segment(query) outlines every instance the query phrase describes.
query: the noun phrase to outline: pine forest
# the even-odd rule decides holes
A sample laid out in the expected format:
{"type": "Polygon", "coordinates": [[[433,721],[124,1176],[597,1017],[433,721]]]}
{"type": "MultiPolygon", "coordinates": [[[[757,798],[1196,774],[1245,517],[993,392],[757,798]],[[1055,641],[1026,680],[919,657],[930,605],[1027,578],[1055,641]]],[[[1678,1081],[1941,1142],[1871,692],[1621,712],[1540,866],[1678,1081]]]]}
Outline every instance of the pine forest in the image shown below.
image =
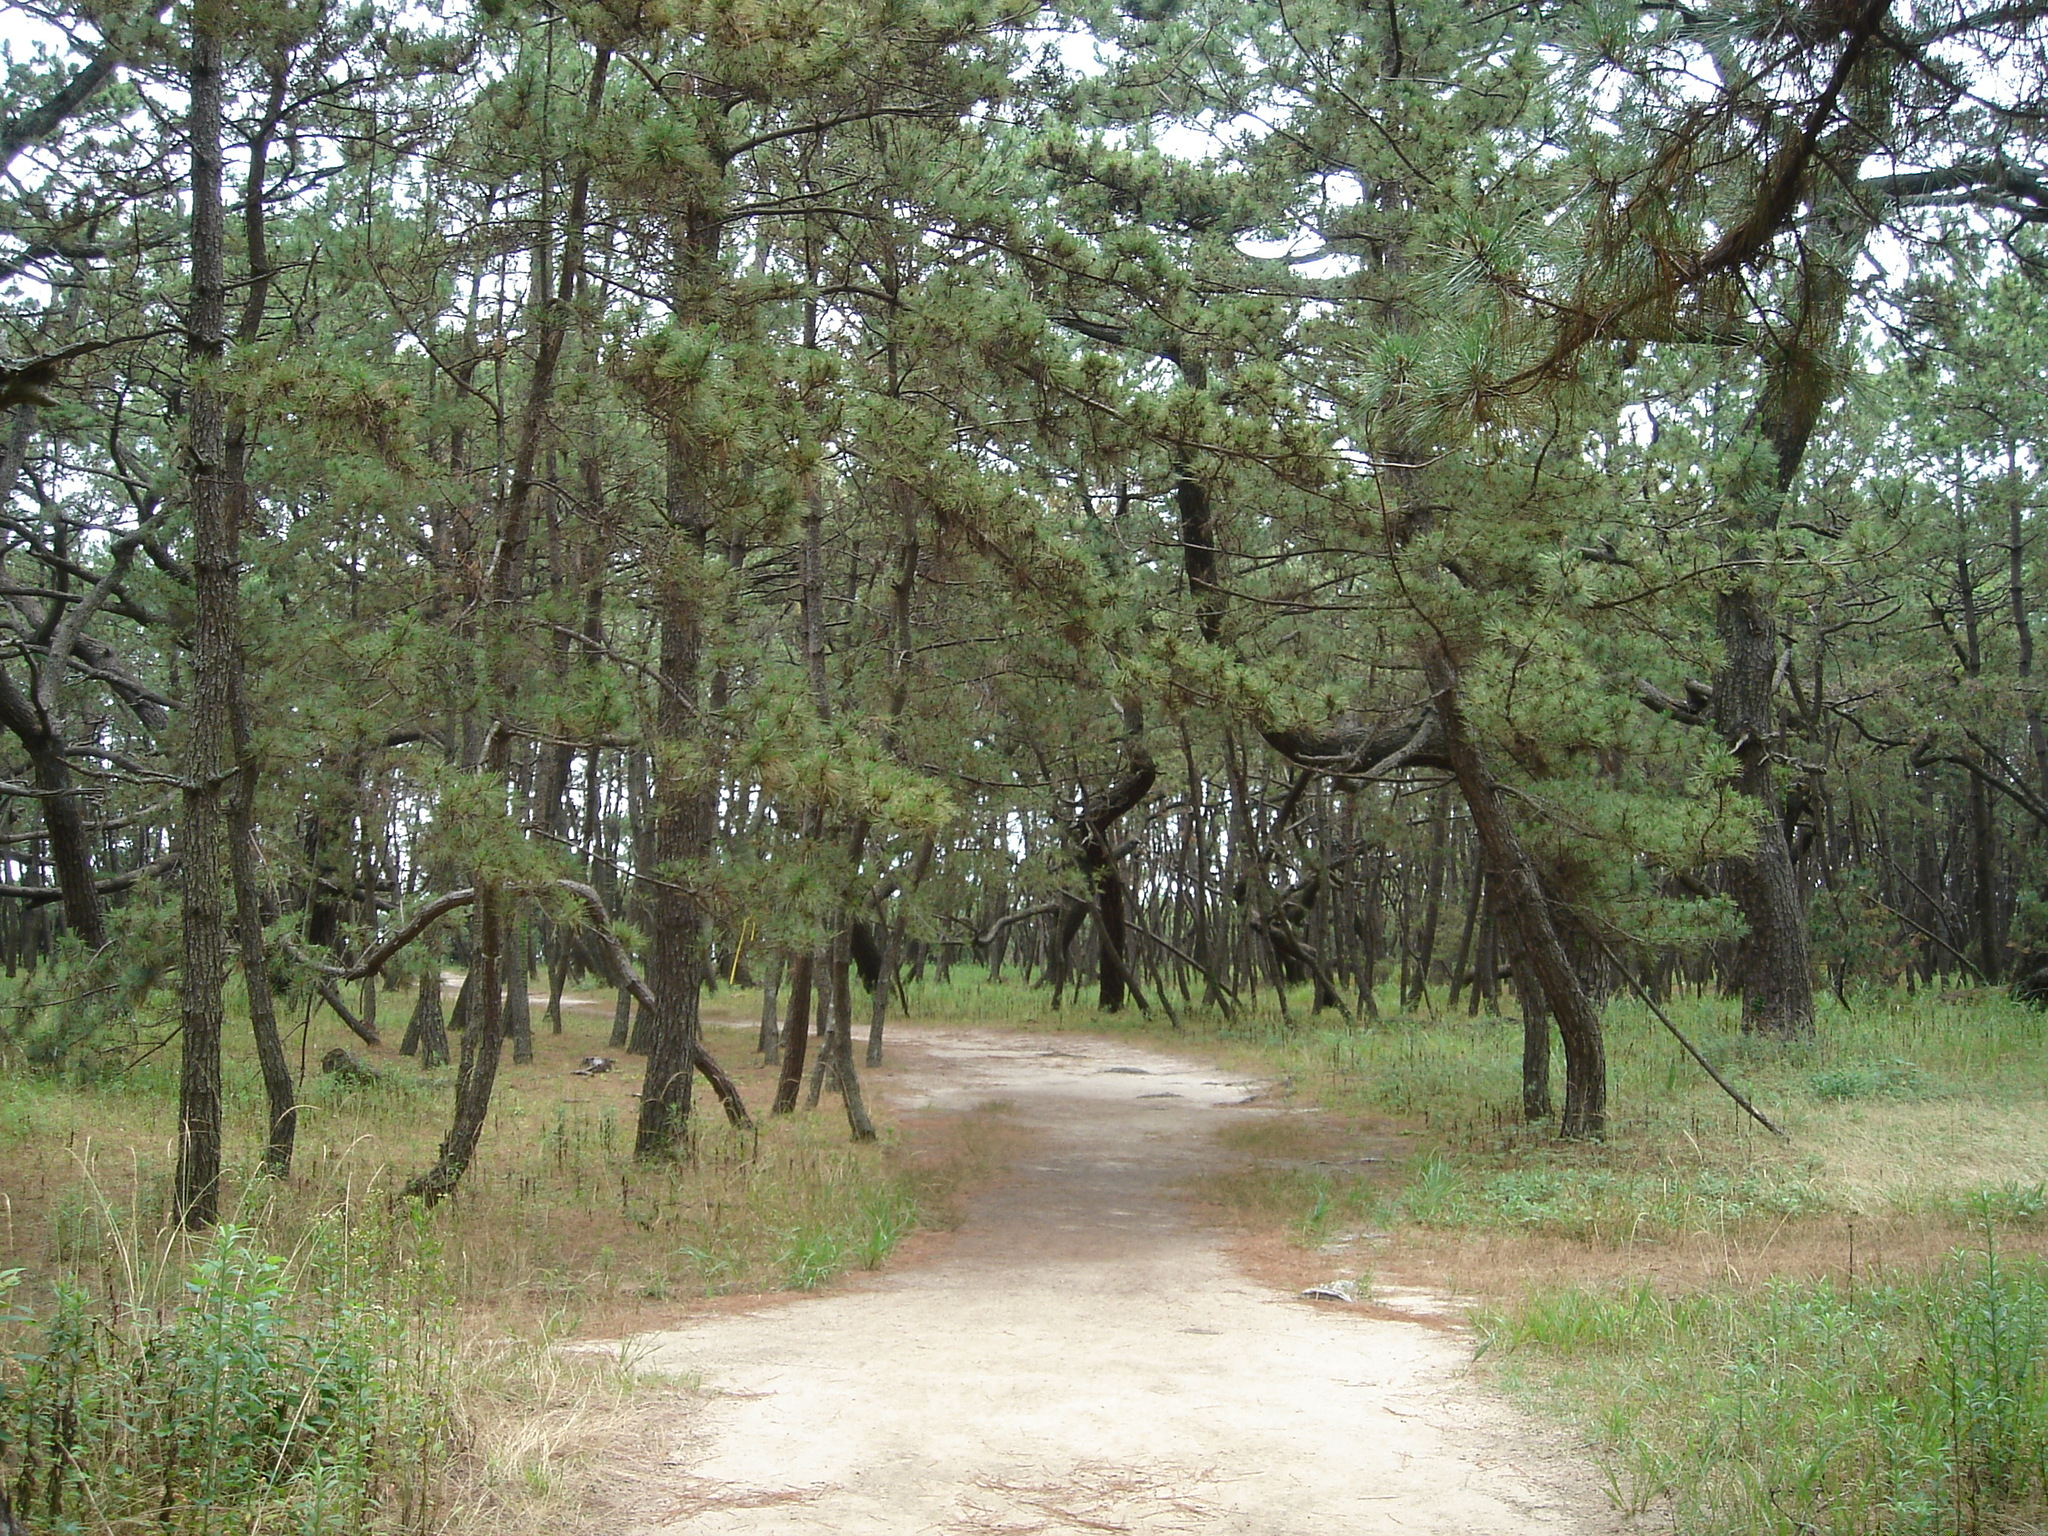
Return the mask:
{"type": "MultiPolygon", "coordinates": [[[[2048,615],[2048,3],[2002,0],[10,0],[0,35],[0,1335],[0,1532],[807,1531],[693,1473],[686,1513],[595,1495],[591,1465],[676,1466],[619,1438],[703,1412],[679,1378],[595,1367],[567,1341],[652,1336],[709,1296],[834,1287],[922,1228],[968,1247],[1061,1130],[1017,1093],[944,1088],[947,1050],[1145,1051],[1104,1074],[1205,1061],[1251,1106],[1162,1200],[1272,1248],[1267,1279],[1339,1309],[1410,1289],[1458,1298],[1463,1355],[1590,1469],[1585,1514],[1495,1531],[2017,1532],[2048,1511],[2048,751],[2035,633],[2048,615]]],[[[815,1529],[1373,1531],[1366,1518],[1153,1498],[1077,1464],[1057,1497],[986,1471],[956,1511],[821,1520],[815,1529]]]]}

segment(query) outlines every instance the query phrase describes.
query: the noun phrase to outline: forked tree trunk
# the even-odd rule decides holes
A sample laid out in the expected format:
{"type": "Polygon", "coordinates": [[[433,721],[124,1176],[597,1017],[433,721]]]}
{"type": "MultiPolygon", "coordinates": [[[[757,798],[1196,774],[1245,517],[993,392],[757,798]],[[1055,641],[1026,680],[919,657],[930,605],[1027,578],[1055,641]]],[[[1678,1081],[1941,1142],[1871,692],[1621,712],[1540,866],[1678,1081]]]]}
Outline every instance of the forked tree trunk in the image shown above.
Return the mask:
{"type": "Polygon", "coordinates": [[[1146,798],[1157,779],[1157,769],[1140,735],[1141,725],[1136,709],[1126,709],[1125,771],[1098,796],[1084,794],[1082,807],[1066,828],[1090,896],[1098,934],[1098,1007],[1105,1012],[1119,1012],[1128,995],[1134,995],[1129,967],[1127,889],[1115,857],[1111,834],[1117,823],[1146,798]]]}
{"type": "Polygon", "coordinates": [[[408,1038],[416,1050],[420,1069],[425,1070],[446,1064],[449,1058],[449,1044],[441,999],[442,981],[438,966],[430,966],[421,973],[418,996],[408,1030],[408,1038]]]}
{"type": "MultiPolygon", "coordinates": [[[[1731,538],[1724,565],[1736,575],[1717,602],[1717,624],[1725,655],[1715,683],[1714,724],[1740,765],[1736,786],[1757,801],[1755,848],[1748,856],[1727,861],[1724,875],[1749,930],[1739,952],[1745,1030],[1785,1037],[1809,1037],[1815,1028],[1811,951],[1805,893],[1798,880],[1772,764],[1779,729],[1773,700],[1779,677],[1778,617],[1773,600],[1746,568],[1759,561],[1758,549],[1778,525],[1823,412],[1839,391],[1831,380],[1853,290],[1852,272],[1876,224],[1879,208],[1860,190],[1831,177],[1816,182],[1786,323],[1773,328],[1756,407],[1746,427],[1747,454],[1723,507],[1731,538]]],[[[1855,166],[1881,147],[1894,112],[1887,59],[1867,58],[1848,80],[1841,126],[1820,146],[1819,160],[1837,167],[1855,166]]]]}

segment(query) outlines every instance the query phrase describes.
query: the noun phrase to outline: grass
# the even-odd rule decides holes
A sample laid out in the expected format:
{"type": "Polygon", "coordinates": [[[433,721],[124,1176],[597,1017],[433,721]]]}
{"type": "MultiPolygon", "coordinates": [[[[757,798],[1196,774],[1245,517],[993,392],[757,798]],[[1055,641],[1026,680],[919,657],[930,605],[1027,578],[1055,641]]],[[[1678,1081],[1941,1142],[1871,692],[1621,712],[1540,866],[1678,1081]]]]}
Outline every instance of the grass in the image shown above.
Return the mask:
{"type": "Polygon", "coordinates": [[[973,983],[956,971],[953,984],[912,997],[915,1004],[990,1023],[1112,1031],[1203,1046],[1245,1069],[1279,1079],[1299,1102],[1317,1104],[1339,1123],[1407,1134],[1413,1156],[1443,1160],[1416,1218],[1448,1227],[1515,1227],[1612,1242],[1715,1231],[1788,1217],[1950,1213],[1992,1187],[2048,1183],[2048,1015],[2010,1003],[1999,992],[1854,996],[1851,1009],[1827,998],[1816,1043],[1792,1046],[1750,1039],[1736,1031],[1731,1001],[1683,996],[1666,1009],[1712,1062],[1792,1134],[1790,1144],[1776,1143],[1733,1106],[1640,1005],[1617,999],[1606,1009],[1612,1126],[1605,1144],[1564,1147],[1520,1119],[1519,1021],[1401,1016],[1388,1007],[1383,1021],[1350,1028],[1295,1001],[1291,1028],[1269,1007],[1234,1024],[1184,1012],[1182,1030],[1129,1013],[1107,1018],[1085,1008],[1051,1014],[1045,992],[973,983]]]}
{"type": "Polygon", "coordinates": [[[1203,1188],[1227,1221],[1284,1232],[1303,1249],[1346,1255],[1370,1231],[1375,1276],[1472,1298],[1475,1338],[1490,1368],[1588,1436],[1619,1506],[1691,1536],[1969,1536],[2039,1530],[2048,1511],[2048,1018],[1990,990],[1910,996],[1880,992],[1824,1004],[1817,1041],[1792,1046],[1743,1038],[1728,1000],[1682,996],[1667,1010],[1709,1058],[1792,1135],[1788,1144],[1766,1136],[1717,1090],[1643,1008],[1618,1000],[1607,1008],[1613,1129],[1601,1145],[1565,1144],[1519,1119],[1519,1021],[1398,1015],[1355,1027],[1269,1008],[1233,1023],[1183,1014],[1182,1026],[1074,1009],[1052,1016],[1043,993],[1004,988],[978,1007],[974,982],[934,992],[952,1013],[1043,1028],[1107,1029],[1205,1049],[1276,1082],[1296,1113],[1245,1122],[1224,1134],[1247,1161],[1203,1188]]]}
{"type": "Polygon", "coordinates": [[[2015,1521],[2041,1509],[2048,1466],[2048,1268],[2037,1258],[2003,1259],[1993,1241],[1922,1271],[1888,1270],[1847,1279],[1775,1280],[1758,1287],[1668,1295],[1647,1284],[1599,1290],[1568,1288],[1531,1295],[1476,1318],[1483,1352],[1537,1357],[1555,1398],[1583,1405],[1605,1450],[1618,1502],[1634,1513],[1660,1507],[1677,1529],[1702,1536],[1764,1531],[1856,1536],[1877,1532],[1956,1536],[2016,1529],[2015,1521]]]}
{"type": "Polygon", "coordinates": [[[435,1475],[462,1443],[454,1376],[426,1290],[435,1279],[413,1240],[330,1218],[308,1228],[297,1254],[272,1254],[247,1230],[228,1225],[195,1240],[170,1239],[145,1252],[121,1248],[121,1290],[110,1296],[61,1278],[43,1315],[18,1304],[8,1317],[17,1344],[0,1383],[0,1444],[12,1453],[11,1485],[17,1508],[51,1532],[155,1529],[181,1536],[273,1529],[320,1535],[363,1530],[424,1531],[438,1527],[445,1482],[435,1475]],[[391,1262],[409,1246],[413,1262],[391,1262]]]}

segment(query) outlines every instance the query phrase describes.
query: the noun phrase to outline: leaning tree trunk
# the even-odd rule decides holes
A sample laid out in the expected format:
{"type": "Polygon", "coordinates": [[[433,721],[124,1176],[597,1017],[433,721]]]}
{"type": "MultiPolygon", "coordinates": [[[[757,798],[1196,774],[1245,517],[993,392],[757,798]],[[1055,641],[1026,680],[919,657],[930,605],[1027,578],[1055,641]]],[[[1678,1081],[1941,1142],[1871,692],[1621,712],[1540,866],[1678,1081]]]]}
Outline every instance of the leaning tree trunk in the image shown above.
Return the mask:
{"type": "Polygon", "coordinates": [[[1601,1137],[1605,1130],[1606,1072],[1601,1018],[1561,941],[1537,873],[1501,805],[1499,789],[1463,719],[1455,665],[1441,646],[1432,646],[1424,656],[1424,671],[1434,693],[1445,750],[1470,814],[1489,877],[1520,935],[1531,970],[1562,1036],[1566,1060],[1566,1085],[1560,1135],[1572,1139],[1601,1137]]]}
{"type": "Polygon", "coordinates": [[[810,1024],[814,957],[807,951],[798,954],[789,966],[789,1004],[782,1037],[782,1063],[771,1115],[794,1113],[802,1090],[810,1024]]]}
{"type": "MultiPolygon", "coordinates": [[[[1715,681],[1714,724],[1740,765],[1736,787],[1756,799],[1757,842],[1749,855],[1726,862],[1725,879],[1749,928],[1740,950],[1744,1030],[1786,1037],[1808,1036],[1816,1027],[1808,918],[1773,770],[1774,746],[1779,736],[1773,700],[1780,672],[1776,607],[1749,568],[1760,563],[1759,550],[1776,530],[1823,412],[1839,392],[1839,362],[1855,268],[1880,211],[1860,188],[1832,176],[1815,183],[1787,323],[1772,328],[1757,404],[1746,427],[1747,452],[1723,509],[1732,536],[1725,564],[1735,577],[1716,605],[1725,661],[1715,681]]],[[[1817,150],[1820,164],[1854,167],[1880,148],[1893,114],[1889,60],[1873,51],[1848,78],[1842,124],[1817,150]]]]}
{"type": "MultiPolygon", "coordinates": [[[[536,321],[537,343],[518,423],[517,437],[492,556],[485,573],[486,624],[498,630],[500,658],[491,681],[496,714],[484,739],[481,769],[487,780],[502,787],[510,778],[512,730],[510,713],[520,685],[510,647],[502,644],[521,594],[532,502],[570,305],[581,276],[590,167],[587,156],[574,177],[566,215],[559,291],[549,293],[544,264],[536,263],[529,299],[536,321]]],[[[459,1065],[454,1119],[434,1164],[407,1184],[405,1193],[432,1203],[454,1191],[473,1158],[487,1115],[502,1052],[504,963],[516,900],[487,860],[475,872],[476,953],[472,961],[473,1004],[459,1065]]],[[[594,55],[585,101],[585,129],[596,121],[611,53],[600,47],[594,55]]]]}
{"type": "MultiPolygon", "coordinates": [[[[871,1142],[877,1139],[876,1129],[866,1109],[851,1046],[853,1015],[847,954],[850,939],[844,931],[837,942],[832,972],[834,1025],[824,1048],[831,1054],[833,1073],[842,1096],[852,1139],[857,1142],[871,1142]]],[[[878,980],[878,993],[887,985],[886,977],[878,980]]]]}
{"type": "Polygon", "coordinates": [[[69,931],[89,948],[97,950],[106,943],[102,902],[91,861],[90,837],[62,743],[51,729],[45,729],[24,738],[41,802],[53,874],[69,931]]]}
{"type": "Polygon", "coordinates": [[[267,1173],[281,1177],[290,1172],[295,1142],[298,1112],[297,1093],[278,1021],[270,979],[254,841],[253,791],[256,767],[248,745],[239,697],[234,730],[240,774],[229,825],[230,871],[234,889],[238,943],[253,1037],[266,1092],[268,1128],[262,1166],[267,1173]]]}

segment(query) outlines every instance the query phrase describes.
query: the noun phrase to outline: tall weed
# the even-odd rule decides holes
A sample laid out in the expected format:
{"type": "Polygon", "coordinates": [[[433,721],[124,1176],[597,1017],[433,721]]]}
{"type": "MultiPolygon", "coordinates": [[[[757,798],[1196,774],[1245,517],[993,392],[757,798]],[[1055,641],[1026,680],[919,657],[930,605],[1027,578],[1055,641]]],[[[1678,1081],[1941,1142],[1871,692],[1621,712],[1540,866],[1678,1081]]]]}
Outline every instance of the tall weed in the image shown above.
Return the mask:
{"type": "Polygon", "coordinates": [[[432,1529],[439,1478],[459,1440],[433,1307],[405,1305],[423,1295],[420,1280],[372,1259],[373,1245],[338,1216],[316,1225],[291,1257],[267,1252],[247,1228],[223,1227],[161,1263],[125,1267],[138,1283],[121,1294],[94,1294],[74,1279],[61,1280],[41,1313],[17,1303],[3,1319],[11,1348],[0,1364],[0,1465],[19,1512],[49,1534],[150,1529],[176,1536],[287,1531],[302,1536],[432,1529]]]}
{"type": "Polygon", "coordinates": [[[1804,1536],[1970,1536],[2009,1529],[2010,1516],[2048,1497],[2048,1264],[2005,1259],[1990,1245],[1923,1274],[1891,1273],[1850,1284],[1833,1280],[1776,1281],[1759,1293],[1731,1290],[1670,1298],[1643,1284],[1603,1292],[1574,1287],[1540,1293],[1478,1318],[1484,1352],[1533,1356],[1560,1402],[1590,1418],[1629,1506],[1639,1511],[1667,1499],[1676,1528],[1698,1536],[1770,1533],[1804,1536]]]}

